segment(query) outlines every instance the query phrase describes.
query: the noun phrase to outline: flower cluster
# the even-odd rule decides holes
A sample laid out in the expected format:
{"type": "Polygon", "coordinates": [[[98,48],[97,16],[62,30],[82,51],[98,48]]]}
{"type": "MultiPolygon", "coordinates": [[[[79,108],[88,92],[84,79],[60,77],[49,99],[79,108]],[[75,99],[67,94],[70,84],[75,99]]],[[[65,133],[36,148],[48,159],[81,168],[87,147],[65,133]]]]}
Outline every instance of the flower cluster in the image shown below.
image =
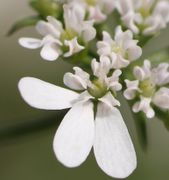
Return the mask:
{"type": "Polygon", "coordinates": [[[86,14],[86,18],[90,20],[94,20],[95,23],[100,23],[106,20],[108,15],[114,10],[115,6],[115,0],[114,1],[110,0],[68,0],[70,4],[71,3],[74,4],[76,6],[78,4],[84,9],[86,14]]]}
{"type": "Polygon", "coordinates": [[[151,108],[151,103],[163,109],[168,109],[169,111],[169,88],[165,87],[169,84],[169,70],[168,72],[169,64],[167,63],[162,63],[157,66],[158,67],[152,68],[151,69],[151,65],[150,61],[146,60],[145,59],[143,67],[136,66],[133,71],[134,75],[137,80],[129,81],[130,80],[125,80],[127,88],[124,92],[124,95],[126,99],[130,100],[135,98],[139,98],[139,101],[136,102],[133,107],[133,111],[136,112],[143,111],[146,115],[149,118],[153,118],[155,115],[155,113],[152,107],[151,108]]]}
{"type": "Polygon", "coordinates": [[[103,34],[103,40],[98,42],[97,45],[98,51],[97,51],[99,55],[104,55],[110,58],[112,63],[112,67],[116,69],[120,69],[128,66],[132,61],[136,60],[140,57],[142,53],[142,49],[137,44],[138,41],[133,39],[133,35],[131,31],[129,30],[123,32],[120,25],[116,29],[115,34],[114,41],[111,37],[108,32],[104,31],[103,34]]]}
{"type": "Polygon", "coordinates": [[[152,35],[159,31],[160,30],[166,27],[166,26],[169,21],[169,2],[166,0],[118,0],[117,6],[118,10],[121,15],[121,19],[125,26],[133,31],[135,34],[142,33],[145,35],[152,35]]]}
{"type": "Polygon", "coordinates": [[[62,23],[58,20],[52,17],[51,16],[47,17],[48,22],[43,21],[39,21],[36,26],[37,31],[43,36],[44,36],[42,40],[33,38],[21,38],[19,39],[19,43],[24,47],[32,49],[36,49],[42,47],[41,54],[42,58],[46,60],[52,61],[57,59],[62,53],[64,57],[68,57],[73,55],[74,54],[79,52],[84,49],[84,44],[90,41],[95,38],[96,32],[95,28],[93,26],[93,22],[92,20],[86,21],[84,20],[85,16],[85,13],[82,7],[77,4],[74,7],[73,4],[66,4],[63,6],[64,10],[64,29],[62,23]]]}
{"type": "Polygon", "coordinates": [[[110,67],[110,63],[109,59],[105,57],[101,57],[98,63],[95,58],[92,61],[92,69],[94,77],[90,79],[90,75],[78,67],[74,67],[75,73],[66,73],[64,77],[64,84],[75,91],[62,88],[32,77],[26,77],[20,80],[19,85],[19,89],[24,100],[33,107],[42,109],[55,110],[59,110],[69,108],[71,109],[64,118],[55,135],[53,146],[57,159],[63,164],[68,167],[74,167],[78,166],[85,161],[93,145],[93,148],[97,163],[104,172],[113,177],[123,178],[129,175],[136,167],[136,157],[134,148],[129,134],[120,112],[115,106],[120,106],[120,102],[116,98],[116,92],[121,90],[122,86],[119,82],[119,77],[121,74],[121,70],[116,70],[109,76],[110,67]],[[96,115],[94,117],[94,107],[96,101],[97,107],[96,115]]]}
{"type": "Polygon", "coordinates": [[[134,147],[130,136],[119,109],[120,103],[118,99],[118,93],[123,92],[124,97],[128,100],[132,100],[133,104],[132,110],[136,113],[141,111],[144,112],[147,118],[153,118],[155,115],[154,105],[163,110],[169,110],[169,63],[160,63],[155,67],[151,67],[151,62],[145,59],[143,67],[137,66],[143,61],[141,57],[144,52],[140,42],[140,37],[144,39],[148,35],[152,36],[160,30],[165,27],[169,20],[169,2],[162,0],[158,1],[154,0],[76,0],[67,0],[63,5],[63,13],[60,19],[50,16],[45,20],[41,20],[37,23],[36,28],[39,34],[43,36],[42,39],[30,38],[20,38],[19,43],[24,47],[32,49],[42,48],[41,53],[42,58],[49,61],[54,61],[60,57],[68,62],[75,59],[73,69],[75,73],[65,73],[63,80],[68,89],[56,86],[33,77],[26,77],[21,79],[18,86],[22,97],[30,106],[40,109],[53,110],[59,110],[71,108],[65,116],[58,129],[55,135],[53,146],[56,157],[62,164],[68,167],[76,167],[84,162],[93,147],[96,160],[100,168],[107,174],[112,177],[119,178],[124,178],[130,175],[136,167],[137,163],[134,147]],[[122,23],[115,27],[105,28],[106,19],[111,15],[114,9],[118,10],[122,23]],[[132,69],[133,73],[128,73],[132,69]]]}

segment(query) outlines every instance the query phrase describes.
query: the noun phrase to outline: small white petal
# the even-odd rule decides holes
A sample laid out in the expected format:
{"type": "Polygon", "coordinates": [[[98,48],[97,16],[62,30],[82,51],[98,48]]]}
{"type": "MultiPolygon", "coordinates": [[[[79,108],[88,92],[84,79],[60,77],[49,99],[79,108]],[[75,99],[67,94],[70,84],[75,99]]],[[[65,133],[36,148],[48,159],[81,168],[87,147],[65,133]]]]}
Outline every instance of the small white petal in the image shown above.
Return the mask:
{"type": "Polygon", "coordinates": [[[106,19],[106,15],[102,13],[102,12],[99,6],[90,6],[89,9],[89,19],[93,20],[97,23],[99,23],[105,20],[106,19]]]}
{"type": "Polygon", "coordinates": [[[108,78],[108,85],[111,90],[116,91],[120,91],[122,88],[122,86],[119,82],[119,77],[122,73],[121,70],[117,69],[113,72],[113,73],[111,77],[108,78]]]}
{"type": "Polygon", "coordinates": [[[124,16],[121,17],[123,18],[121,18],[123,22],[133,33],[138,34],[139,33],[139,29],[138,28],[135,24],[136,13],[131,10],[132,11],[128,11],[124,16]]]}
{"type": "Polygon", "coordinates": [[[60,125],[55,135],[53,145],[54,151],[58,160],[64,165],[68,167],[76,167],[82,164],[86,159],[92,147],[94,139],[94,120],[93,103],[91,102],[87,102],[83,103],[79,103],[75,104],[72,108],[66,115],[60,125]]]}
{"type": "Polygon", "coordinates": [[[133,73],[134,75],[138,80],[143,81],[144,80],[146,75],[142,68],[137,66],[135,68],[134,66],[133,73]]]}
{"type": "Polygon", "coordinates": [[[144,60],[144,65],[141,67],[138,66],[134,67],[133,73],[136,78],[141,81],[147,79],[145,78],[150,78],[151,74],[151,64],[149,60],[144,60]]]}
{"type": "Polygon", "coordinates": [[[90,79],[90,75],[86,72],[80,68],[78,67],[73,67],[73,71],[74,70],[76,75],[77,75],[83,79],[84,79],[85,82],[86,80],[86,84],[90,79]]]}
{"type": "Polygon", "coordinates": [[[121,15],[123,15],[132,10],[133,10],[133,5],[132,0],[118,0],[117,3],[117,8],[121,15]]]}
{"type": "Polygon", "coordinates": [[[62,23],[53,17],[52,16],[48,16],[47,18],[48,22],[54,26],[55,28],[56,29],[60,32],[62,33],[63,32],[63,28],[62,23]]]}
{"type": "Polygon", "coordinates": [[[32,38],[20,38],[19,40],[19,44],[24,47],[30,49],[36,49],[41,47],[42,45],[42,41],[40,39],[32,38]]]}
{"type": "Polygon", "coordinates": [[[80,94],[79,93],[79,98],[78,98],[76,102],[75,100],[75,104],[77,102],[86,102],[91,99],[94,99],[94,97],[90,95],[88,91],[87,90],[85,91],[80,94]]]}
{"type": "Polygon", "coordinates": [[[103,102],[104,103],[109,106],[110,106],[110,108],[114,107],[115,106],[120,106],[120,102],[116,99],[114,97],[111,93],[112,92],[108,92],[106,95],[99,99],[99,101],[103,102]]]}
{"type": "Polygon", "coordinates": [[[163,19],[164,19],[166,23],[169,22],[169,2],[165,0],[162,0],[158,2],[155,8],[153,13],[156,15],[161,15],[163,19]]]}
{"type": "Polygon", "coordinates": [[[44,44],[43,49],[42,47],[41,54],[40,52],[42,58],[49,61],[53,61],[57,59],[58,59],[59,56],[61,52],[60,49],[56,44],[52,43],[46,43],[48,44],[44,44]]]}
{"type": "Polygon", "coordinates": [[[79,94],[74,92],[70,90],[65,89],[35,78],[31,77],[25,77],[20,80],[18,85],[19,89],[20,92],[23,98],[30,106],[40,109],[55,110],[66,109],[72,107],[72,102],[79,98],[79,94]]]}
{"type": "Polygon", "coordinates": [[[150,16],[145,23],[147,24],[147,28],[144,29],[143,34],[146,35],[152,35],[156,33],[161,29],[165,28],[166,26],[166,24],[163,18],[163,17],[156,15],[158,16],[150,16]]]}
{"type": "Polygon", "coordinates": [[[142,51],[141,47],[137,46],[135,43],[131,43],[129,47],[128,45],[127,55],[128,53],[128,59],[132,61],[135,60],[136,60],[141,57],[142,53],[142,51]]]}
{"type": "Polygon", "coordinates": [[[60,33],[59,29],[56,29],[52,24],[41,20],[41,21],[38,22],[36,26],[37,31],[42,35],[44,36],[48,35],[52,35],[53,37],[58,38],[60,37],[60,33]]]}
{"type": "Polygon", "coordinates": [[[84,47],[80,45],[79,44],[77,40],[77,37],[73,38],[75,39],[69,40],[65,40],[64,44],[69,47],[69,51],[63,55],[65,56],[63,57],[68,57],[73,55],[74,54],[79,52],[84,49],[84,47]]]}
{"type": "Polygon", "coordinates": [[[156,85],[161,86],[169,83],[169,64],[167,63],[160,63],[157,67],[152,69],[152,78],[156,85]]]}
{"type": "Polygon", "coordinates": [[[133,36],[132,32],[129,30],[123,32],[122,29],[122,27],[121,26],[117,26],[116,29],[115,34],[115,38],[114,38],[117,43],[120,44],[125,43],[127,41],[128,43],[128,40],[132,40],[133,36]]]}
{"type": "Polygon", "coordinates": [[[132,109],[134,113],[135,112],[136,113],[141,111],[144,112],[148,119],[149,118],[153,118],[155,115],[155,113],[153,109],[150,104],[151,104],[151,98],[146,98],[142,96],[141,95],[141,100],[138,102],[137,102],[134,104],[132,109]]]}
{"type": "Polygon", "coordinates": [[[124,97],[129,100],[134,99],[136,95],[136,91],[139,91],[139,81],[137,80],[133,81],[125,80],[125,81],[127,88],[124,92],[124,97]]]}
{"type": "Polygon", "coordinates": [[[103,41],[110,45],[112,45],[113,41],[109,33],[105,31],[103,31],[103,41]]]}
{"type": "Polygon", "coordinates": [[[91,64],[92,70],[94,75],[103,79],[109,72],[111,68],[111,63],[110,58],[106,57],[108,56],[101,55],[100,58],[100,62],[97,62],[96,59],[93,59],[91,64]]]}
{"type": "Polygon", "coordinates": [[[122,55],[113,53],[111,55],[112,64],[112,68],[115,69],[120,69],[126,67],[130,64],[130,61],[123,58],[122,55]]]}
{"type": "Polygon", "coordinates": [[[96,35],[96,30],[93,26],[93,21],[83,21],[81,25],[82,26],[81,29],[81,35],[82,39],[86,42],[88,42],[94,39],[96,35]]]}
{"type": "Polygon", "coordinates": [[[168,109],[169,111],[169,88],[162,87],[161,89],[160,87],[160,90],[156,92],[153,98],[153,103],[157,106],[164,109],[168,109]]]}
{"type": "Polygon", "coordinates": [[[107,55],[107,56],[112,53],[110,52],[112,51],[111,48],[111,46],[107,43],[104,41],[98,41],[97,44],[97,50],[98,48],[97,52],[100,56],[103,55],[107,55]]]}
{"type": "Polygon", "coordinates": [[[105,104],[103,103],[99,103],[98,106],[95,123],[96,128],[95,133],[94,152],[96,159],[97,162],[101,169],[107,174],[112,177],[119,178],[124,178],[128,176],[133,172],[136,167],[137,162],[136,157],[135,151],[129,134],[127,128],[119,111],[117,108],[111,108],[105,104]]]}
{"type": "Polygon", "coordinates": [[[86,83],[83,79],[78,76],[71,73],[66,73],[64,76],[64,84],[68,87],[75,90],[83,90],[87,88],[87,84],[86,83]]]}

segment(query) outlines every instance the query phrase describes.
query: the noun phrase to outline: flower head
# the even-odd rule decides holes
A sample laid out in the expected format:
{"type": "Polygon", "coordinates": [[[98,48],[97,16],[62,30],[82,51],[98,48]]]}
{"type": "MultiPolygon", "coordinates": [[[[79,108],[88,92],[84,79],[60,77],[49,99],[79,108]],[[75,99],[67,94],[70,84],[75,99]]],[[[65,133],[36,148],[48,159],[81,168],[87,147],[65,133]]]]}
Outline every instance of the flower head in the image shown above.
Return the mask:
{"type": "Polygon", "coordinates": [[[119,25],[116,29],[115,34],[114,41],[111,37],[105,30],[103,33],[103,40],[98,42],[97,44],[98,52],[99,55],[103,55],[109,57],[111,60],[111,64],[112,68],[117,69],[123,68],[128,66],[129,65],[131,61],[133,61],[137,59],[141,56],[142,52],[142,50],[137,44],[138,41],[137,40],[133,40],[133,35],[131,31],[129,30],[123,32],[120,26],[119,25]]]}
{"type": "Polygon", "coordinates": [[[169,71],[168,73],[169,64],[165,63],[160,64],[156,67],[155,68],[151,68],[151,66],[150,61],[146,60],[145,59],[143,67],[136,66],[134,69],[134,75],[137,80],[132,81],[126,80],[125,80],[127,88],[124,92],[124,94],[125,98],[129,100],[133,99],[138,96],[139,100],[139,101],[135,103],[133,107],[133,111],[136,112],[143,111],[146,115],[149,119],[150,118],[154,117],[155,113],[152,107],[151,108],[151,103],[161,108],[165,109],[169,109],[169,101],[166,100],[169,99],[169,89],[163,86],[167,85],[169,82],[169,71]]]}
{"type": "Polygon", "coordinates": [[[145,35],[152,35],[156,33],[160,30],[166,27],[166,26],[169,21],[169,2],[166,0],[119,0],[117,6],[120,13],[122,17],[121,18],[125,26],[130,29],[135,33],[137,34],[141,32],[145,35]]]}
{"type": "Polygon", "coordinates": [[[64,77],[64,84],[73,90],[70,90],[56,86],[32,77],[27,77],[20,80],[19,87],[20,92],[25,101],[30,105],[36,108],[54,110],[71,108],[62,121],[55,135],[53,145],[54,151],[58,160],[67,167],[77,167],[85,161],[89,153],[93,147],[96,160],[101,169],[106,173],[112,177],[123,178],[131,174],[136,167],[136,157],[134,148],[129,134],[120,112],[116,107],[120,105],[119,101],[116,98],[116,91],[120,91],[121,87],[120,83],[118,82],[121,71],[116,69],[111,75],[109,71],[110,60],[107,58],[102,56],[99,63],[94,59],[92,62],[92,67],[93,75],[91,76],[80,68],[78,67],[74,67],[75,73],[66,73],[64,77]],[[95,115],[94,108],[97,103],[97,110],[95,115]]]}
{"type": "Polygon", "coordinates": [[[85,48],[85,43],[90,41],[95,38],[96,32],[96,31],[93,26],[93,21],[85,21],[85,12],[83,8],[77,4],[73,6],[72,4],[65,4],[64,6],[63,4],[64,12],[64,29],[61,22],[53,17],[50,16],[46,18],[48,22],[43,21],[39,21],[36,26],[37,31],[43,36],[42,40],[38,39],[30,38],[21,38],[20,37],[19,42],[22,46],[27,48],[34,49],[42,47],[41,54],[42,58],[46,60],[52,61],[57,59],[62,54],[66,57],[72,56],[74,54],[79,52],[85,48]]]}

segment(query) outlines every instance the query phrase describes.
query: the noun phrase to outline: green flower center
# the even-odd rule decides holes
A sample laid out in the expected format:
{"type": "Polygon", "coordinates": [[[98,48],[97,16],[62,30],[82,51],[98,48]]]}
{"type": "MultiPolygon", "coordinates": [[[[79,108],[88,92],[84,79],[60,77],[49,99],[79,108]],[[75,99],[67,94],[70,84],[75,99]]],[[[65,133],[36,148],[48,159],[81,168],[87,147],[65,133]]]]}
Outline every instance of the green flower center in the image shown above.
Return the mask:
{"type": "Polygon", "coordinates": [[[65,40],[71,40],[75,37],[78,36],[78,33],[73,30],[69,28],[70,29],[66,29],[61,35],[61,39],[63,43],[64,41],[65,40]]]}
{"type": "Polygon", "coordinates": [[[106,94],[108,90],[107,89],[107,85],[106,84],[103,80],[99,79],[95,79],[92,81],[93,87],[92,88],[88,88],[88,92],[94,97],[97,99],[102,97],[106,94]]]}
{"type": "Polygon", "coordinates": [[[155,85],[152,81],[152,80],[148,78],[148,79],[145,80],[140,82],[139,87],[141,89],[142,93],[142,95],[146,97],[150,97],[154,95],[152,94],[154,94],[156,89],[155,90],[155,85]]]}

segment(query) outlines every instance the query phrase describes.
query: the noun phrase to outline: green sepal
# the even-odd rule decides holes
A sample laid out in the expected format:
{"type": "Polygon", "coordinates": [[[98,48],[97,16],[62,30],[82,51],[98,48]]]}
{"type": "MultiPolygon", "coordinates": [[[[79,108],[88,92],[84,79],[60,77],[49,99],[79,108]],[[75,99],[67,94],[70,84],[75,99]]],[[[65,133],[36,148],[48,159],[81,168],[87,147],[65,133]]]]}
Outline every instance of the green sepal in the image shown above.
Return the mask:
{"type": "Polygon", "coordinates": [[[39,16],[30,16],[32,17],[27,17],[18,21],[13,25],[9,31],[8,30],[7,36],[9,36],[13,34],[19,30],[26,27],[33,26],[41,19],[39,16]]]}

